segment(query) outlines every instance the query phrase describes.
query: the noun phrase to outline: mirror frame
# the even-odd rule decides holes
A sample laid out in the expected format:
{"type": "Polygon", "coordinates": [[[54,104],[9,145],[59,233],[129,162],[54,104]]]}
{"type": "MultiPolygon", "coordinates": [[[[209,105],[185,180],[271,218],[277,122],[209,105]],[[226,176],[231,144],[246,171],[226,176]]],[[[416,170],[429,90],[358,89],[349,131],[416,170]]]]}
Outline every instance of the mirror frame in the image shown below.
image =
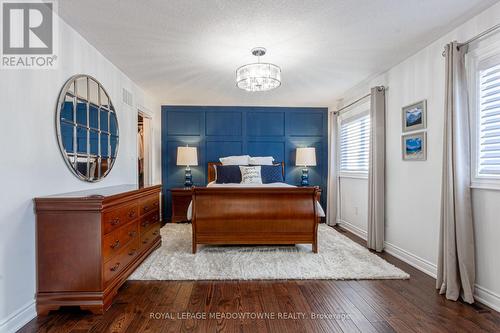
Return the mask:
{"type": "MultiPolygon", "coordinates": [[[[109,94],[101,83],[92,76],[84,74],[76,74],[69,78],[65,83],[60,91],[56,108],[56,132],[59,148],[66,165],[76,177],[83,181],[94,183],[103,180],[109,174],[113,167],[118,156],[120,137],[119,125],[117,113],[112,102],[109,94]],[[87,174],[86,176],[79,172],[76,165],[78,154],[77,150],[73,152],[75,161],[71,163],[71,158],[65,148],[61,131],[61,111],[65,102],[68,93],[72,94],[76,103],[79,100],[84,100],[87,106],[90,104],[89,91],[89,80],[93,80],[97,85],[97,89],[99,100],[99,105],[98,112],[100,115],[102,106],[100,101],[101,89],[107,97],[109,104],[109,114],[114,113],[116,120],[116,141],[115,156],[112,156],[113,152],[111,149],[111,134],[109,134],[108,145],[109,157],[104,159],[109,161],[107,170],[102,175],[100,170],[102,157],[99,152],[97,155],[97,163],[99,178],[90,177],[88,166],[89,166],[91,156],[89,151],[90,147],[90,131],[91,129],[88,116],[86,126],[79,126],[86,129],[87,133],[87,151],[86,155],[87,161],[87,174]],[[77,79],[85,78],[87,81],[87,99],[79,97],[76,88],[77,79]],[[73,92],[68,91],[73,83],[73,92]]],[[[73,128],[78,126],[77,119],[73,118],[73,128]]],[[[110,133],[110,118],[108,118],[108,133],[110,133]]],[[[97,132],[100,138],[102,132],[99,128],[97,132]]],[[[73,104],[73,110],[76,110],[76,104],[73,104]]],[[[100,152],[100,140],[99,140],[98,148],[100,152]]],[[[89,108],[87,107],[87,116],[89,113],[89,108]]],[[[76,111],[72,111],[74,116],[76,115],[76,111]]],[[[73,143],[75,148],[77,143],[73,143]]]]}

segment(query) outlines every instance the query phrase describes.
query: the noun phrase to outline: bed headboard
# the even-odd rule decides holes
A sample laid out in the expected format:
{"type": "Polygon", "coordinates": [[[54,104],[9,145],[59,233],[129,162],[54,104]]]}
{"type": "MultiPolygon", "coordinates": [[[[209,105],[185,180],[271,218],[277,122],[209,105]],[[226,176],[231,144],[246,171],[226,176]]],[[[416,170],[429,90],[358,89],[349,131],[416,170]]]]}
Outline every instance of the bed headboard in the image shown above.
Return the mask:
{"type": "MultiPolygon", "coordinates": [[[[207,182],[209,183],[213,181],[215,181],[215,170],[214,166],[217,165],[222,165],[222,163],[220,162],[208,162],[207,182]]],[[[282,163],[274,163],[274,165],[281,165],[282,167],[282,174],[284,179],[285,177],[285,173],[284,162],[280,162],[282,163]]]]}

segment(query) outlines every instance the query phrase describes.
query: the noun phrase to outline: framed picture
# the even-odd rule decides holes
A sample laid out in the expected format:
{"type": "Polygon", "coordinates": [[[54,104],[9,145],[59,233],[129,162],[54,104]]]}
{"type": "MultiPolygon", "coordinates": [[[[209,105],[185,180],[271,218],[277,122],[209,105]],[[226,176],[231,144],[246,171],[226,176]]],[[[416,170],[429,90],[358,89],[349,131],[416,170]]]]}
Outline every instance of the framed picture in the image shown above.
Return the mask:
{"type": "Polygon", "coordinates": [[[423,100],[416,103],[406,106],[402,108],[402,129],[403,133],[417,130],[426,129],[426,118],[427,106],[426,100],[423,100]]]}
{"type": "Polygon", "coordinates": [[[421,132],[419,133],[411,134],[407,134],[402,136],[402,154],[403,160],[410,161],[425,161],[427,156],[426,155],[426,132],[421,132]]]}

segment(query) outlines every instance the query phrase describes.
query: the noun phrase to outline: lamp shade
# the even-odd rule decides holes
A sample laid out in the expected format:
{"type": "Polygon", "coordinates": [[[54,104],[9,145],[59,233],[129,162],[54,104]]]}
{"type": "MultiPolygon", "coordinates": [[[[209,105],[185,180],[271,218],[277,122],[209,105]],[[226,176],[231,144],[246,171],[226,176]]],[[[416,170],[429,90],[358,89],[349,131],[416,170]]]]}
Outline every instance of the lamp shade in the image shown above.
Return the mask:
{"type": "Polygon", "coordinates": [[[297,148],[296,151],[296,166],[316,166],[316,157],[315,148],[313,147],[309,147],[305,148],[297,148]]]}
{"type": "Polygon", "coordinates": [[[196,166],[198,165],[197,152],[197,148],[195,147],[186,147],[182,146],[177,148],[177,162],[176,164],[180,166],[196,166]]]}

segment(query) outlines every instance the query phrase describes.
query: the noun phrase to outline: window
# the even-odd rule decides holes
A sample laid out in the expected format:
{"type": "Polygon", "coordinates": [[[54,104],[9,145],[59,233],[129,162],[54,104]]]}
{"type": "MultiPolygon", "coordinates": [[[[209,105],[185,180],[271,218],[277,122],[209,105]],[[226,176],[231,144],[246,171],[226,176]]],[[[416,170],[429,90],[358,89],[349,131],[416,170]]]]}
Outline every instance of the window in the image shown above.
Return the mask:
{"type": "Polygon", "coordinates": [[[368,114],[365,113],[343,120],[340,125],[340,174],[359,174],[366,176],[368,172],[369,137],[370,133],[370,118],[368,114]]]}
{"type": "Polygon", "coordinates": [[[478,111],[477,122],[477,132],[476,137],[477,147],[476,172],[478,177],[500,178],[500,59],[497,61],[484,63],[479,67],[478,80],[479,84],[477,94],[478,100],[477,107],[478,111]]]}
{"type": "Polygon", "coordinates": [[[470,101],[472,146],[471,153],[472,161],[471,174],[472,186],[481,188],[500,189],[500,55],[498,51],[500,47],[500,43],[493,42],[483,47],[478,47],[470,52],[467,64],[469,73],[468,77],[470,93],[469,92],[470,101]]]}

